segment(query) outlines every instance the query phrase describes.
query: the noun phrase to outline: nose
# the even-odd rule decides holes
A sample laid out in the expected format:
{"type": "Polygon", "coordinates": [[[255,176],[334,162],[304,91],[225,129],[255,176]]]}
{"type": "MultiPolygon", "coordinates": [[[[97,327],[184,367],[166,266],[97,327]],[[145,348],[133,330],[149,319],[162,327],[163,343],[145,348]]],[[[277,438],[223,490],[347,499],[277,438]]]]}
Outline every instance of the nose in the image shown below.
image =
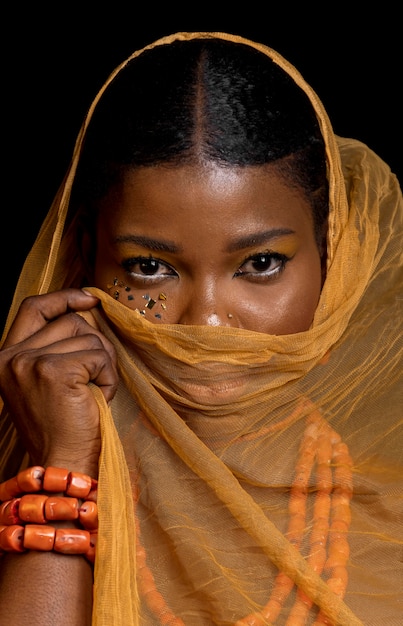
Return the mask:
{"type": "Polygon", "coordinates": [[[191,292],[182,305],[178,320],[178,324],[195,325],[220,326],[232,327],[236,325],[236,318],[234,314],[231,310],[231,297],[227,296],[224,290],[220,292],[217,288],[211,289],[194,288],[191,292]]]}

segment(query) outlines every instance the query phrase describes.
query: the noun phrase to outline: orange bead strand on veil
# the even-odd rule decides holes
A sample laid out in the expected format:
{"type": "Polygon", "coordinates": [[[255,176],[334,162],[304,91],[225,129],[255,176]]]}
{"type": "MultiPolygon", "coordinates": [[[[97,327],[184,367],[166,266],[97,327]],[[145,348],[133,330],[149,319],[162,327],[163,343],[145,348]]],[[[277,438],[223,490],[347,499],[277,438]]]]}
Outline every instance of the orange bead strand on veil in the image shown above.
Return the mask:
{"type": "MultiPolygon", "coordinates": [[[[309,528],[310,532],[308,540],[309,550],[307,562],[318,575],[327,575],[327,583],[334,593],[342,598],[345,594],[348,577],[346,567],[349,555],[347,536],[350,523],[350,502],[352,494],[352,462],[347,447],[336,432],[327,423],[316,410],[308,419],[300,447],[288,504],[289,520],[286,537],[299,550],[309,528]],[[314,487],[315,492],[311,519],[307,519],[307,500],[314,487]]],[[[175,615],[166,603],[162,595],[157,589],[154,577],[147,564],[146,552],[141,542],[140,526],[137,519],[137,562],[139,591],[150,611],[163,626],[185,626],[183,620],[175,615]]],[[[295,586],[293,579],[280,571],[275,579],[273,589],[268,602],[261,610],[250,614],[238,620],[233,626],[269,626],[275,623],[295,586]]],[[[286,626],[305,626],[314,603],[301,589],[297,589],[294,601],[284,622],[286,626]]],[[[312,626],[330,625],[330,621],[320,610],[312,626]]],[[[136,507],[137,495],[134,499],[136,507]]]]}
{"type": "MultiPolygon", "coordinates": [[[[306,519],[306,498],[308,493],[309,479],[316,461],[315,476],[316,491],[309,542],[310,552],[307,559],[308,563],[317,574],[329,572],[328,585],[338,596],[343,597],[346,589],[348,576],[346,566],[349,554],[347,539],[347,532],[351,521],[350,504],[352,493],[352,461],[349,455],[347,446],[341,442],[340,436],[324,421],[319,412],[315,412],[309,419],[300,448],[300,454],[290,495],[289,508],[290,519],[286,535],[296,547],[300,546],[304,530],[310,526],[306,519]]],[[[237,622],[235,626],[266,626],[276,620],[294,584],[286,575],[280,572],[276,578],[274,588],[269,601],[260,612],[251,614],[237,622]]],[[[313,602],[298,588],[295,601],[285,622],[286,626],[304,626],[313,602]]],[[[331,623],[320,611],[313,626],[331,623]]]]}
{"type": "MultiPolygon", "coordinates": [[[[146,552],[141,543],[140,535],[141,531],[138,519],[136,519],[136,549],[137,571],[139,591],[151,613],[157,618],[162,626],[185,626],[184,622],[171,611],[162,595],[157,589],[153,574],[147,564],[146,552]]],[[[133,488],[133,498],[135,510],[138,499],[138,494],[137,487],[133,488]]]]}

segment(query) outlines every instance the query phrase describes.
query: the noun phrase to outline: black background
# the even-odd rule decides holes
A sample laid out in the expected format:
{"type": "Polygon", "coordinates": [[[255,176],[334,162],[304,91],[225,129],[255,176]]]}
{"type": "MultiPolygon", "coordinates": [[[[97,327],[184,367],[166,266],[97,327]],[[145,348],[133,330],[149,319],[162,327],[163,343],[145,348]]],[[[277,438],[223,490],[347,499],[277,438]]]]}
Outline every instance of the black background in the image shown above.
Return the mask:
{"type": "Polygon", "coordinates": [[[402,144],[402,81],[401,22],[396,9],[384,2],[375,4],[370,10],[365,2],[361,13],[354,2],[329,4],[330,9],[315,10],[305,6],[296,9],[289,3],[274,8],[265,1],[257,5],[245,1],[238,9],[217,0],[212,7],[206,4],[171,4],[108,3],[109,7],[100,8],[100,3],[49,3],[47,9],[30,2],[28,7],[15,1],[13,8],[1,9],[3,79],[2,108],[2,191],[0,265],[2,273],[0,312],[2,325],[9,306],[14,286],[23,262],[69,163],[74,142],[84,115],[97,91],[112,70],[132,52],[159,37],[178,31],[225,31],[242,35],[273,47],[296,66],[322,99],[337,134],[361,139],[387,161],[399,179],[403,181],[402,144]],[[338,11],[332,15],[333,5],[338,11]]]}

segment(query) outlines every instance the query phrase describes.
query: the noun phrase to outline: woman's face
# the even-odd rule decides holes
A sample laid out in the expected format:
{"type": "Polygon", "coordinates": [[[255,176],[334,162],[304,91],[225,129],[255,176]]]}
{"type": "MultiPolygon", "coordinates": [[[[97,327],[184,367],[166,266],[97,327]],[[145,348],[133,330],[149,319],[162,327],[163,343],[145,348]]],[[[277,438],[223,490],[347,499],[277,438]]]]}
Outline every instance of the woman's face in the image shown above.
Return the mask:
{"type": "Polygon", "coordinates": [[[272,166],[237,168],[209,164],[204,166],[148,167],[128,171],[121,184],[115,187],[101,203],[97,231],[94,284],[130,308],[137,309],[150,321],[156,323],[221,326],[237,327],[271,334],[288,334],[307,330],[311,325],[320,294],[322,281],[321,260],[315,237],[310,207],[299,189],[288,187],[272,166]]]}

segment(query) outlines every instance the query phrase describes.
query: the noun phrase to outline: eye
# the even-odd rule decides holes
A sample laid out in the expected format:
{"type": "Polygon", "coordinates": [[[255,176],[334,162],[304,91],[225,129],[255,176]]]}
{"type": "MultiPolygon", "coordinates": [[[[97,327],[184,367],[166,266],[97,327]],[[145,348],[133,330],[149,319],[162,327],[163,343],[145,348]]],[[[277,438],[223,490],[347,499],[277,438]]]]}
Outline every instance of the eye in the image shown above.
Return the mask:
{"type": "Polygon", "coordinates": [[[122,266],[131,279],[152,280],[157,280],[172,276],[177,276],[177,274],[173,268],[161,260],[150,256],[151,257],[138,257],[127,259],[122,262],[122,266]]]}
{"type": "Polygon", "coordinates": [[[262,280],[274,278],[282,272],[290,258],[282,254],[269,252],[265,252],[247,257],[234,275],[236,277],[241,277],[250,278],[258,280],[262,280]]]}

